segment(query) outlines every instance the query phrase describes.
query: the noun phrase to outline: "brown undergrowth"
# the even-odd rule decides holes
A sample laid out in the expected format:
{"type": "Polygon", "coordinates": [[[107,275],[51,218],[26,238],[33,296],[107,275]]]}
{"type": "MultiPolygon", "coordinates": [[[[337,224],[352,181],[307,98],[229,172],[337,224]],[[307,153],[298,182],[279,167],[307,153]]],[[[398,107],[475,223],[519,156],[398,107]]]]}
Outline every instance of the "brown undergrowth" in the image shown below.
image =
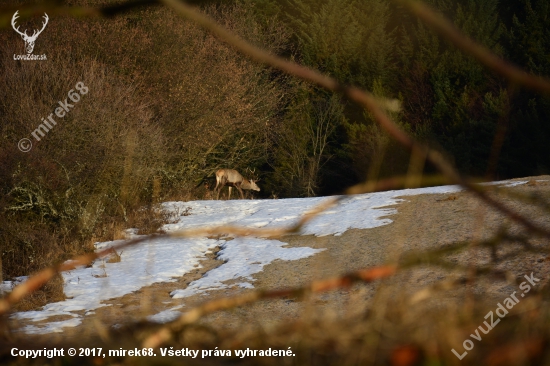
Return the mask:
{"type": "MultiPolygon", "coordinates": [[[[511,298],[510,290],[525,285],[530,263],[522,261],[519,274],[498,266],[519,257],[531,260],[533,254],[547,256],[549,251],[548,191],[517,193],[512,190],[479,186],[459,174],[443,155],[417,142],[395,124],[372,95],[356,88],[344,86],[329,77],[274,56],[247,43],[186,4],[170,0],[163,2],[180,14],[196,22],[250,58],[346,96],[366,109],[389,135],[411,151],[410,171],[406,177],[377,181],[375,171],[365,183],[351,188],[347,193],[363,193],[395,188],[424,186],[435,181],[458,184],[467,190],[477,205],[472,214],[476,219],[466,240],[452,239],[433,248],[419,248],[410,252],[401,251],[407,232],[388,245],[388,252],[395,247],[395,257],[384,264],[353,270],[348,273],[286,289],[257,290],[205,302],[187,311],[177,319],[161,326],[142,322],[115,331],[109,330],[99,331],[97,338],[88,340],[84,346],[76,340],[49,343],[40,338],[39,348],[59,346],[100,347],[107,349],[152,348],[158,356],[136,358],[121,356],[77,358],[59,357],[50,362],[57,364],[87,363],[94,364],[123,364],[180,363],[181,357],[160,358],[160,350],[190,348],[208,352],[209,357],[185,361],[204,364],[238,363],[243,364],[349,365],[362,364],[422,365],[459,364],[459,357],[467,357],[467,364],[547,364],[550,356],[546,346],[549,342],[548,282],[531,283],[530,295],[510,306],[500,325],[483,323],[489,311],[497,313],[495,304],[490,308],[483,298],[486,294],[476,285],[485,281],[506,281],[511,287],[502,292],[511,298]],[[334,291],[354,293],[359,283],[377,284],[369,307],[348,317],[310,316],[272,326],[252,327],[238,323],[237,328],[217,329],[203,319],[222,311],[238,311],[261,301],[272,299],[292,302],[334,291]],[[450,275],[435,285],[423,288],[417,297],[391,282],[400,276],[413,276],[425,266],[436,266],[450,275]],[[242,358],[234,354],[237,349],[264,350],[268,348],[291,351],[293,356],[263,357],[256,355],[242,358]],[[500,215],[488,234],[484,235],[482,223],[491,210],[500,215]],[[421,173],[426,162],[431,163],[443,176],[425,177],[421,173]],[[487,337],[476,332],[481,323],[491,328],[487,337]],[[233,351],[231,356],[217,357],[216,351],[233,351]],[[536,207],[538,215],[525,211],[523,206],[536,207]],[[456,292],[455,297],[441,294],[441,290],[456,292]],[[484,341],[473,343],[471,332],[484,341]],[[457,348],[460,356],[456,356],[449,350],[457,348]]],[[[458,33],[450,24],[415,1],[399,1],[460,47],[513,82],[544,92],[550,90],[548,81],[528,75],[503,62],[458,33]]],[[[128,240],[116,248],[78,257],[72,262],[49,268],[32,277],[0,302],[0,312],[4,314],[23,299],[34,293],[62,271],[82,265],[130,245],[139,245],[147,238],[128,240]]],[[[169,235],[177,237],[187,237],[223,234],[259,236],[277,238],[296,233],[317,214],[347,198],[342,196],[308,213],[294,226],[281,229],[253,229],[227,226],[223,227],[186,230],[169,235]]],[[[2,344],[2,362],[20,362],[9,355],[12,347],[33,348],[18,336],[2,344]]],[[[75,15],[98,15],[102,12],[59,8],[59,13],[66,12],[75,15]]],[[[42,364],[45,358],[20,361],[24,364],[42,364]]],[[[463,198],[445,199],[443,204],[458,204],[463,198]]],[[[540,185],[536,180],[527,187],[536,188],[540,185]]],[[[444,226],[432,230],[444,232],[444,226]]]]}

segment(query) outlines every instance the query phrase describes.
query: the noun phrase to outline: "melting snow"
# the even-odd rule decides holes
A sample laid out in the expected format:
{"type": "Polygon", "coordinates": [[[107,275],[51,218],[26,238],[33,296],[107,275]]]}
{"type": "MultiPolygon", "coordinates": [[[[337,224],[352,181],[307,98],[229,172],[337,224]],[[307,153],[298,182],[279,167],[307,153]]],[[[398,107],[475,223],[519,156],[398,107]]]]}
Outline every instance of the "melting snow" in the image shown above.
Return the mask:
{"type": "MultiPolygon", "coordinates": [[[[202,259],[218,245],[221,249],[217,258],[225,262],[183,289],[175,290],[170,294],[175,298],[182,298],[197,294],[205,294],[209,291],[226,288],[226,280],[237,280],[240,287],[253,288],[253,274],[260,272],[264,266],[276,260],[292,261],[312,256],[323,250],[304,247],[286,248],[286,243],[275,240],[252,238],[236,238],[228,241],[203,238],[190,239],[180,238],[155,238],[139,245],[122,249],[120,262],[110,264],[106,259],[98,260],[90,268],[81,268],[63,273],[67,300],[46,305],[42,310],[14,313],[13,318],[39,322],[53,316],[65,315],[71,317],[67,320],[27,326],[21,330],[28,333],[41,333],[60,332],[65,327],[73,327],[79,325],[85,312],[91,313],[95,309],[105,306],[102,301],[120,297],[157,282],[169,282],[199,267],[202,259]]],[[[176,223],[164,225],[163,229],[167,232],[200,227],[228,224],[258,228],[290,226],[304,213],[326,200],[326,197],[294,199],[170,202],[162,204],[163,209],[179,217],[176,223]],[[191,213],[186,216],[180,214],[186,212],[191,213]]],[[[435,187],[400,190],[350,196],[334,207],[317,216],[303,228],[302,235],[340,235],[349,229],[366,229],[386,225],[393,222],[386,216],[396,214],[397,208],[389,207],[404,201],[395,197],[413,195],[457,192],[461,189],[456,186],[435,187]]],[[[179,316],[181,305],[149,317],[153,321],[164,322],[179,316]]],[[[109,247],[121,241],[96,244],[98,249],[109,247]]],[[[526,182],[498,182],[513,186],[526,182]]],[[[127,230],[128,237],[135,237],[136,230],[127,230]]],[[[12,284],[6,281],[1,288],[6,291],[12,284]]]]}

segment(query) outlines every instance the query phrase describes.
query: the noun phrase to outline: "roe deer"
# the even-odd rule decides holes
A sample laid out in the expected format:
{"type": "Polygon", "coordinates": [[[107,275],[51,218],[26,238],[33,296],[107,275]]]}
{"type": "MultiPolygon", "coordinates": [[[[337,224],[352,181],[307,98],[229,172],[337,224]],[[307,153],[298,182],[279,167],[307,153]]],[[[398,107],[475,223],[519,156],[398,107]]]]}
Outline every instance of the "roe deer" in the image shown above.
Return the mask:
{"type": "Polygon", "coordinates": [[[216,186],[214,190],[217,191],[217,199],[219,199],[219,194],[221,190],[225,185],[229,185],[229,194],[228,199],[230,199],[232,187],[235,187],[239,190],[242,200],[244,197],[242,190],[243,189],[258,191],[261,189],[256,185],[257,180],[249,180],[244,178],[240,173],[235,170],[231,169],[221,169],[216,172],[216,186]]]}

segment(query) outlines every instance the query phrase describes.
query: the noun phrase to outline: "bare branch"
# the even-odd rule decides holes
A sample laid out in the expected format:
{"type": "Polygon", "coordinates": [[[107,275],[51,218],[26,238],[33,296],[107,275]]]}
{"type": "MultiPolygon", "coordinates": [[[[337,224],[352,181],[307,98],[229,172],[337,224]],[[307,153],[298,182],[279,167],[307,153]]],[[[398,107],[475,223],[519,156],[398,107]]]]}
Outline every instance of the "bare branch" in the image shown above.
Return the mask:
{"type": "Polygon", "coordinates": [[[195,22],[244,54],[255,61],[268,65],[332,91],[342,93],[369,111],[380,126],[391,136],[414,154],[427,156],[427,160],[431,162],[450,182],[458,184],[473,192],[481,199],[532,231],[550,237],[550,230],[531,221],[492,198],[480,189],[461,176],[451,163],[444,158],[442,154],[419,143],[397,126],[383,110],[375,97],[371,94],[358,88],[346,86],[334,79],[308,68],[274,55],[250,44],[219,25],[213,20],[187,4],[174,0],[161,0],[183,16],[195,22]]]}
{"type": "Polygon", "coordinates": [[[508,79],[512,82],[543,93],[550,93],[550,82],[548,79],[532,75],[519,68],[514,66],[500,58],[484,47],[464,35],[447,19],[433,10],[422,2],[415,0],[394,0],[394,1],[407,7],[412,13],[425,22],[437,32],[466,54],[470,55],[476,59],[490,70],[508,79]]]}
{"type": "Polygon", "coordinates": [[[287,289],[268,291],[256,291],[232,298],[226,298],[210,301],[200,306],[194,308],[184,314],[176,320],[164,326],[158,331],[144,340],[143,347],[150,348],[154,348],[158,347],[172,338],[173,334],[178,333],[184,327],[189,324],[193,323],[205,315],[218,311],[233,308],[255,302],[263,299],[278,298],[286,296],[299,297],[309,293],[316,293],[328,291],[338,288],[344,287],[348,287],[356,282],[363,282],[368,283],[373,281],[391,276],[396,273],[397,269],[396,265],[386,265],[356,271],[340,277],[324,280],[314,281],[307,285],[302,287],[287,289]]]}
{"type": "Polygon", "coordinates": [[[196,237],[205,237],[222,234],[229,234],[239,236],[252,236],[268,238],[278,238],[282,236],[291,234],[298,233],[304,225],[320,213],[331,207],[346,196],[342,196],[327,200],[303,215],[299,221],[294,225],[281,228],[251,228],[231,226],[207,227],[202,228],[178,231],[171,233],[154,235],[130,240],[97,252],[82,255],[54,267],[46,268],[33,276],[23,283],[15,287],[11,293],[4,299],[0,299],[0,315],[5,313],[16,303],[26,296],[40,288],[58,273],[65,271],[72,270],[80,266],[88,265],[98,258],[104,257],[114,252],[120,252],[121,249],[147,241],[154,239],[168,237],[181,237],[185,238],[196,237]]]}

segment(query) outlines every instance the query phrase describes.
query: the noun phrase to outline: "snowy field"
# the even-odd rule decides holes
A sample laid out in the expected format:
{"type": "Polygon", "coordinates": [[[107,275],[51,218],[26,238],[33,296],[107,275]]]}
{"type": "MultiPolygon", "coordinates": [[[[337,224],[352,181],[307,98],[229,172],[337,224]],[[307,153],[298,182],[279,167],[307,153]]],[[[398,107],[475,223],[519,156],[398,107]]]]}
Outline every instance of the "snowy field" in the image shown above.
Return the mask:
{"type": "MultiPolygon", "coordinates": [[[[225,262],[186,287],[172,292],[171,297],[183,298],[196,294],[208,295],[208,291],[226,288],[225,281],[238,279],[237,287],[254,288],[254,280],[252,275],[261,271],[264,266],[278,259],[290,261],[313,256],[324,249],[301,248],[285,248],[286,243],[276,240],[252,238],[238,238],[229,241],[203,238],[190,239],[176,238],[157,238],[136,246],[125,248],[118,263],[108,263],[104,260],[97,260],[92,267],[79,269],[63,273],[67,300],[46,305],[42,310],[15,313],[11,317],[37,322],[42,321],[54,316],[64,315],[71,316],[69,320],[28,325],[22,331],[28,333],[41,333],[62,332],[63,328],[77,326],[82,322],[82,313],[88,315],[101,306],[104,300],[116,298],[157,282],[172,282],[177,278],[200,267],[199,261],[206,259],[206,255],[219,245],[218,259],[225,262]]],[[[163,203],[163,209],[178,218],[176,223],[165,225],[162,229],[169,232],[192,228],[228,224],[258,228],[275,227],[291,225],[303,214],[328,198],[319,197],[294,199],[169,202],[163,203]],[[187,210],[189,215],[181,216],[187,210]]],[[[338,205],[324,212],[307,224],[301,234],[321,236],[340,235],[349,229],[367,229],[389,224],[393,221],[382,217],[397,213],[397,207],[387,208],[404,201],[395,197],[424,194],[451,193],[461,190],[456,186],[435,187],[382,192],[351,196],[338,205]]],[[[180,306],[149,317],[154,321],[165,322],[179,315],[180,306]]],[[[98,250],[121,242],[115,241],[96,244],[98,250]]],[[[500,182],[511,186],[526,182],[500,182]]]]}

